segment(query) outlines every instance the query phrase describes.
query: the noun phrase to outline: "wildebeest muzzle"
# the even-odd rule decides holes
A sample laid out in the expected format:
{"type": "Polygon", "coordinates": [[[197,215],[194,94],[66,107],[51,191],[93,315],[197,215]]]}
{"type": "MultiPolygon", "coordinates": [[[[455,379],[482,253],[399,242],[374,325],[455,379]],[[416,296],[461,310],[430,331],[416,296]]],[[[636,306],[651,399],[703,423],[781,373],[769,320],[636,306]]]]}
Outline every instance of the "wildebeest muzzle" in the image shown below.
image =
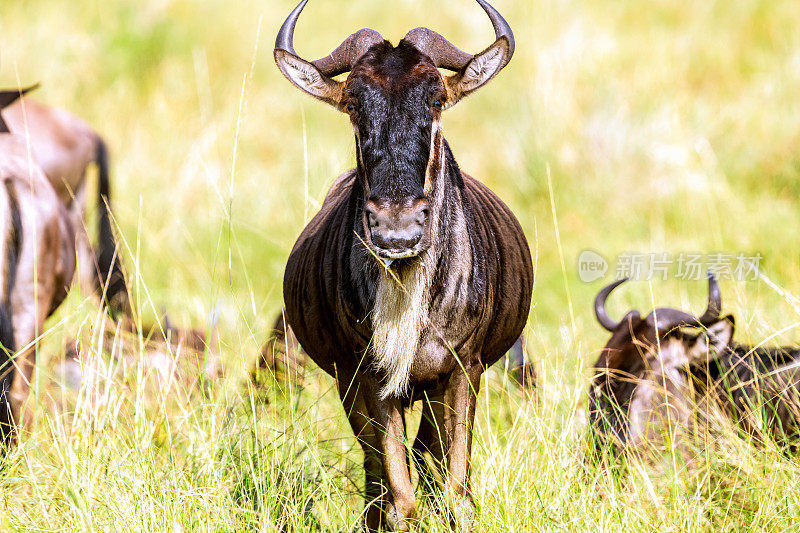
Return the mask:
{"type": "Polygon", "coordinates": [[[430,216],[430,204],[426,198],[407,198],[400,201],[387,202],[376,199],[369,200],[364,209],[364,227],[373,250],[379,257],[387,259],[397,259],[417,256],[428,247],[428,240],[427,236],[430,216]]]}

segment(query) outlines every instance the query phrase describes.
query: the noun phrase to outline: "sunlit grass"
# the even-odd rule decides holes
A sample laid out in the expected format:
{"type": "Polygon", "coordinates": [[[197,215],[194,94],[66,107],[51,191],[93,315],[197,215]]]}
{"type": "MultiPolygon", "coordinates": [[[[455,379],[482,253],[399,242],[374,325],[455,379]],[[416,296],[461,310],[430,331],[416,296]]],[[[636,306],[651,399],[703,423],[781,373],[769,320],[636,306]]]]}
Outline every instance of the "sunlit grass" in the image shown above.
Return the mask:
{"type": "MultiPolygon", "coordinates": [[[[225,376],[206,393],[185,385],[164,396],[152,388],[143,359],[131,374],[114,373],[80,391],[67,390],[56,382],[64,343],[80,333],[91,338],[101,326],[96,307],[76,292],[49,322],[38,360],[35,430],[3,462],[0,528],[13,530],[114,531],[350,531],[361,521],[361,455],[343,416],[332,381],[315,369],[302,389],[257,391],[246,383],[248,372],[281,303],[281,280],[286,257],[308,214],[314,212],[334,178],[353,164],[352,135],[346,118],[292,89],[272,64],[271,42],[291,2],[153,0],[4,2],[0,15],[0,86],[42,81],[37,97],[83,116],[105,136],[112,148],[114,208],[126,271],[133,282],[138,311],[149,321],[165,309],[179,326],[202,326],[216,309],[225,376]]],[[[717,447],[697,448],[702,461],[649,464],[632,460],[616,468],[588,460],[584,390],[591,365],[606,339],[591,314],[591,301],[602,282],[580,283],[575,265],[580,251],[590,248],[610,258],[622,252],[761,252],[767,282],[722,282],[724,307],[737,317],[737,340],[757,343],[798,320],[798,306],[779,291],[799,295],[800,160],[797,97],[800,92],[800,6],[795,0],[604,2],[597,0],[524,2],[496,1],[518,36],[516,57],[493,83],[446,114],[445,131],[462,168],[493,188],[516,212],[536,253],[537,278],[526,343],[541,380],[535,401],[490,370],[480,394],[474,449],[473,491],[478,508],[476,531],[601,530],[632,531],[787,530],[800,518],[800,465],[769,447],[760,450],[728,431],[717,447]]],[[[324,56],[353,30],[370,25],[395,42],[410,28],[427,24],[469,51],[485,48],[492,31],[480,8],[466,0],[382,2],[312,1],[297,28],[297,50],[312,57],[324,56]]],[[[704,302],[704,283],[670,282],[631,284],[608,304],[615,316],[634,306],[646,311],[654,302],[698,311],[704,302]]],[[[430,531],[448,531],[422,504],[422,520],[430,531]]],[[[774,342],[800,340],[791,328],[774,342]]],[[[107,367],[114,367],[113,357],[93,351],[107,367]]]]}

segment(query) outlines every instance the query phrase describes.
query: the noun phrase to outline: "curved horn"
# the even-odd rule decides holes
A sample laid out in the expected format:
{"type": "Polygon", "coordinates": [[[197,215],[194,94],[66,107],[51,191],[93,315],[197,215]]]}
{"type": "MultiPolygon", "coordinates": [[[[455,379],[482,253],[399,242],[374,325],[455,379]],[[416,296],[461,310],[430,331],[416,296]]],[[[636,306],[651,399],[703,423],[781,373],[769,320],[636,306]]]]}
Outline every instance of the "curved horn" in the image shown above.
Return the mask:
{"type": "MultiPolygon", "coordinates": [[[[6,90],[0,91],[0,110],[11,105],[17,100],[28,93],[38,88],[41,84],[37,83],[28,87],[14,90],[6,90]]],[[[10,133],[10,129],[0,115],[0,133],[10,133]]]]}
{"type": "MultiPolygon", "coordinates": [[[[437,32],[423,27],[410,30],[403,39],[412,44],[431,58],[436,66],[456,72],[460,71],[475,57],[461,50],[437,32]]],[[[515,43],[513,32],[507,22],[496,9],[484,0],[476,0],[488,16],[495,31],[496,41],[505,37],[509,44],[509,54],[502,64],[501,68],[507,65],[514,53],[515,43]]]]}
{"type": "Polygon", "coordinates": [[[706,310],[702,316],[698,320],[703,326],[707,326],[719,320],[721,309],[721,297],[719,287],[715,277],[710,271],[708,274],[708,301],[706,310]]]}
{"type": "Polygon", "coordinates": [[[627,281],[630,278],[623,278],[612,283],[601,290],[596,297],[594,306],[596,317],[601,326],[610,332],[614,332],[622,322],[617,322],[610,318],[605,308],[606,300],[610,293],[620,285],[627,281]]]}
{"type": "Polygon", "coordinates": [[[660,308],[652,311],[645,319],[648,324],[656,329],[658,333],[663,334],[682,326],[696,327],[700,325],[698,319],[693,315],[677,309],[669,308],[660,308]]]}
{"type": "Polygon", "coordinates": [[[383,42],[383,38],[380,33],[372,29],[364,28],[352,34],[338,47],[327,57],[316,60],[312,62],[323,74],[329,77],[333,77],[350,71],[355,63],[371,46],[383,42]]]}
{"type": "Polygon", "coordinates": [[[494,28],[496,36],[496,41],[504,37],[508,40],[509,48],[509,54],[503,66],[505,66],[511,59],[515,50],[515,41],[513,33],[510,26],[497,10],[484,0],[476,0],[478,2],[487,14],[494,28]]]}
{"type": "Polygon", "coordinates": [[[40,84],[38,82],[30,86],[22,88],[9,90],[0,90],[0,109],[2,109],[9,106],[28,93],[39,88],[40,84]]]}
{"type": "MultiPolygon", "coordinates": [[[[373,45],[383,41],[382,37],[377,31],[369,29],[363,29],[351,35],[328,56],[311,62],[325,76],[332,77],[349,71],[360,56],[373,45]]],[[[298,18],[309,0],[302,0],[289,15],[281,27],[276,38],[275,49],[288,52],[295,56],[299,57],[293,47],[293,37],[298,18]]]]}
{"type": "Polygon", "coordinates": [[[660,333],[665,333],[676,328],[686,326],[691,327],[708,326],[719,320],[721,309],[721,298],[718,284],[714,275],[709,272],[708,277],[709,286],[708,293],[708,301],[706,310],[703,315],[699,318],[693,315],[677,309],[667,308],[656,309],[645,319],[660,333]]]}
{"type": "Polygon", "coordinates": [[[442,35],[434,31],[424,27],[419,27],[408,32],[404,38],[405,41],[409,42],[432,59],[435,65],[438,67],[457,72],[464,68],[473,58],[474,56],[463,51],[451,43],[442,35]]]}
{"type": "Polygon", "coordinates": [[[302,0],[289,15],[281,27],[276,38],[275,49],[284,50],[296,56],[297,55],[293,46],[293,35],[297,21],[302,11],[308,2],[308,0],[302,0]]]}

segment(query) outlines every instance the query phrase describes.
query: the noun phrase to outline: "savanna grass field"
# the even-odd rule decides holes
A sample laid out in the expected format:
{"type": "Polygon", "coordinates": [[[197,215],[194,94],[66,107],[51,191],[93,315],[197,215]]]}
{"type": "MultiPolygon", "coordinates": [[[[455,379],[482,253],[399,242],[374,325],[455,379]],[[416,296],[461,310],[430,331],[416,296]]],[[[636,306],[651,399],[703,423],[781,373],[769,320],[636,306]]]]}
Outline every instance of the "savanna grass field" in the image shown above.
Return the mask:
{"type": "MultiPolygon", "coordinates": [[[[282,274],[291,246],[337,176],[355,164],[353,133],[346,116],[298,92],[281,76],[271,54],[277,29],[295,4],[287,0],[3,1],[0,7],[0,87],[43,83],[33,97],[83,117],[106,138],[111,150],[114,225],[137,319],[152,322],[166,311],[177,325],[201,327],[216,320],[223,374],[203,388],[176,382],[153,389],[143,358],[124,373],[98,339],[105,318],[93,299],[76,288],[41,333],[34,387],[35,425],[1,461],[0,528],[9,531],[220,531],[355,531],[362,526],[363,456],[345,418],[333,380],[312,366],[302,387],[284,386],[267,376],[255,387],[249,373],[282,303],[282,274]],[[68,388],[59,369],[69,339],[85,337],[102,376],[68,388]]],[[[591,367],[608,337],[593,318],[592,298],[614,275],[619,254],[760,254],[759,276],[721,280],[724,311],[736,315],[736,340],[765,345],[800,342],[800,31],[800,4],[795,0],[682,1],[496,0],[516,35],[516,55],[495,81],[444,114],[445,134],[462,169],[485,182],[512,208],[526,232],[536,269],[533,305],[525,334],[528,359],[537,367],[538,387],[525,392],[495,367],[483,376],[474,431],[472,489],[477,508],[474,531],[787,531],[800,524],[800,460],[770,445],[756,446],[729,427],[690,443],[688,455],[668,448],[655,459],[590,460],[586,408],[591,367]],[[610,261],[606,277],[587,283],[579,276],[578,257],[589,249],[610,261]]],[[[429,26],[473,54],[495,40],[481,7],[469,0],[311,1],[298,24],[294,45],[302,56],[323,57],[353,31],[370,26],[395,43],[412,27],[429,26]]],[[[682,280],[673,264],[667,277],[629,283],[608,301],[612,316],[662,305],[702,312],[707,290],[703,280],[682,280]]],[[[421,531],[450,531],[419,489],[421,531]]],[[[410,440],[421,414],[409,413],[410,440]]]]}

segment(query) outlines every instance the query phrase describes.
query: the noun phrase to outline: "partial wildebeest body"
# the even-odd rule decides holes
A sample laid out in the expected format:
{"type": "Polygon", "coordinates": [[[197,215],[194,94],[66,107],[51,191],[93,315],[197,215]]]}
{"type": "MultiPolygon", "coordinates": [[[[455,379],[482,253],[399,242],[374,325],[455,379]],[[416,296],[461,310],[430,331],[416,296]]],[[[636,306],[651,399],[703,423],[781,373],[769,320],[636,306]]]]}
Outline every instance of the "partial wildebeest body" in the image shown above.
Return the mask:
{"type": "MultiPolygon", "coordinates": [[[[698,391],[714,398],[745,433],[752,435],[762,442],[769,437],[792,450],[797,450],[800,439],[800,348],[791,347],[767,348],[731,343],[722,347],[709,360],[692,361],[690,369],[695,387],[698,391]]],[[[733,317],[727,317],[727,324],[722,325],[723,329],[710,335],[712,345],[718,343],[722,346],[722,338],[733,336],[733,317]]]]}
{"type": "MultiPolygon", "coordinates": [[[[458,529],[470,531],[474,509],[469,488],[470,454],[476,397],[483,371],[512,347],[526,324],[532,293],[533,271],[529,249],[520,225],[507,206],[482,183],[461,172],[442,133],[441,112],[492,79],[510,61],[514,46],[513,34],[505,20],[483,0],[477,0],[493,22],[497,41],[476,57],[460,51],[440,35],[424,28],[413,29],[395,48],[372,29],[356,32],[328,57],[311,63],[295,54],[291,37],[304,0],[286,20],[276,40],[275,59],[283,74],[297,87],[348,114],[355,133],[357,168],[338,177],[317,214],[303,231],[289,256],[284,281],[286,317],[299,342],[316,364],[336,379],[347,416],[365,454],[367,527],[408,531],[417,512],[406,455],[403,407],[423,399],[423,418],[413,447],[416,454],[430,453],[436,466],[446,466],[445,480],[451,518],[458,529]],[[334,81],[331,76],[350,72],[345,82],[334,81]],[[457,72],[444,78],[438,67],[457,72]]],[[[430,475],[423,460],[423,477],[430,475]]]]}
{"type": "MultiPolygon", "coordinates": [[[[258,381],[260,373],[267,372],[273,376],[280,382],[288,382],[298,386],[303,384],[305,368],[308,364],[308,356],[299,345],[291,328],[287,326],[285,316],[282,312],[277,316],[266,342],[262,346],[259,352],[258,358],[252,372],[253,379],[258,381]]],[[[533,389],[536,385],[536,373],[533,364],[526,361],[524,337],[520,337],[506,354],[497,364],[505,363],[503,368],[513,382],[527,389],[533,389]]]]}
{"type": "Polygon", "coordinates": [[[690,429],[698,412],[698,405],[719,406],[742,430],[760,440],[771,437],[782,443],[796,445],[800,432],[800,349],[794,347],[768,348],[748,346],[732,342],[734,320],[732,316],[720,317],[721,301],[716,279],[709,277],[709,302],[707,312],[699,318],[675,309],[659,308],[643,319],[633,310],[618,324],[605,314],[605,298],[621,281],[608,286],[597,296],[596,307],[598,321],[613,334],[595,365],[595,375],[590,392],[590,416],[593,427],[598,434],[611,438],[611,444],[618,448],[636,448],[658,437],[668,427],[670,431],[690,429]],[[695,333],[686,328],[702,328],[695,333]]]}
{"type": "Polygon", "coordinates": [[[59,371],[64,383],[74,389],[78,389],[84,384],[97,390],[96,383],[102,378],[108,377],[111,372],[134,375],[141,370],[144,376],[152,379],[154,385],[162,392],[168,392],[170,387],[179,386],[181,393],[199,389],[209,390],[212,382],[221,376],[222,368],[219,352],[219,341],[215,326],[211,323],[208,329],[179,328],[172,324],[168,317],[164,316],[160,322],[143,325],[139,330],[130,320],[117,323],[103,321],[101,325],[87,332],[88,336],[68,342],[65,356],[59,371]],[[106,352],[114,358],[116,364],[111,365],[103,364],[98,352],[106,352]]]}
{"type": "Polygon", "coordinates": [[[35,362],[36,340],[44,331],[44,322],[64,300],[75,271],[75,236],[68,214],[41,169],[30,157],[24,137],[9,133],[5,124],[0,117],[0,178],[3,182],[1,208],[3,249],[2,258],[3,291],[0,318],[0,336],[5,352],[2,364],[2,397],[0,401],[0,427],[5,443],[10,441],[15,425],[30,423],[31,417],[24,414],[35,362]]]}
{"type": "Polygon", "coordinates": [[[251,373],[253,380],[258,382],[261,372],[271,373],[277,380],[295,385],[302,385],[304,378],[305,369],[308,363],[308,356],[299,345],[293,331],[287,325],[284,313],[280,313],[276,319],[266,341],[260,349],[256,363],[251,373]]]}
{"type": "MultiPolygon", "coordinates": [[[[80,278],[85,291],[91,294],[100,288],[103,301],[108,303],[110,311],[115,314],[128,309],[128,296],[111,225],[109,209],[110,200],[109,165],[107,148],[102,138],[82,120],[65,111],[50,107],[28,98],[9,104],[2,112],[2,116],[11,132],[28,139],[31,151],[61,200],[68,209],[76,234],[80,278]],[[86,177],[88,168],[94,162],[98,171],[98,219],[99,227],[97,255],[92,250],[84,220],[86,212],[86,177]]],[[[0,101],[19,98],[20,91],[0,91],[0,101]]],[[[21,91],[25,93],[34,88],[21,91]]]]}

